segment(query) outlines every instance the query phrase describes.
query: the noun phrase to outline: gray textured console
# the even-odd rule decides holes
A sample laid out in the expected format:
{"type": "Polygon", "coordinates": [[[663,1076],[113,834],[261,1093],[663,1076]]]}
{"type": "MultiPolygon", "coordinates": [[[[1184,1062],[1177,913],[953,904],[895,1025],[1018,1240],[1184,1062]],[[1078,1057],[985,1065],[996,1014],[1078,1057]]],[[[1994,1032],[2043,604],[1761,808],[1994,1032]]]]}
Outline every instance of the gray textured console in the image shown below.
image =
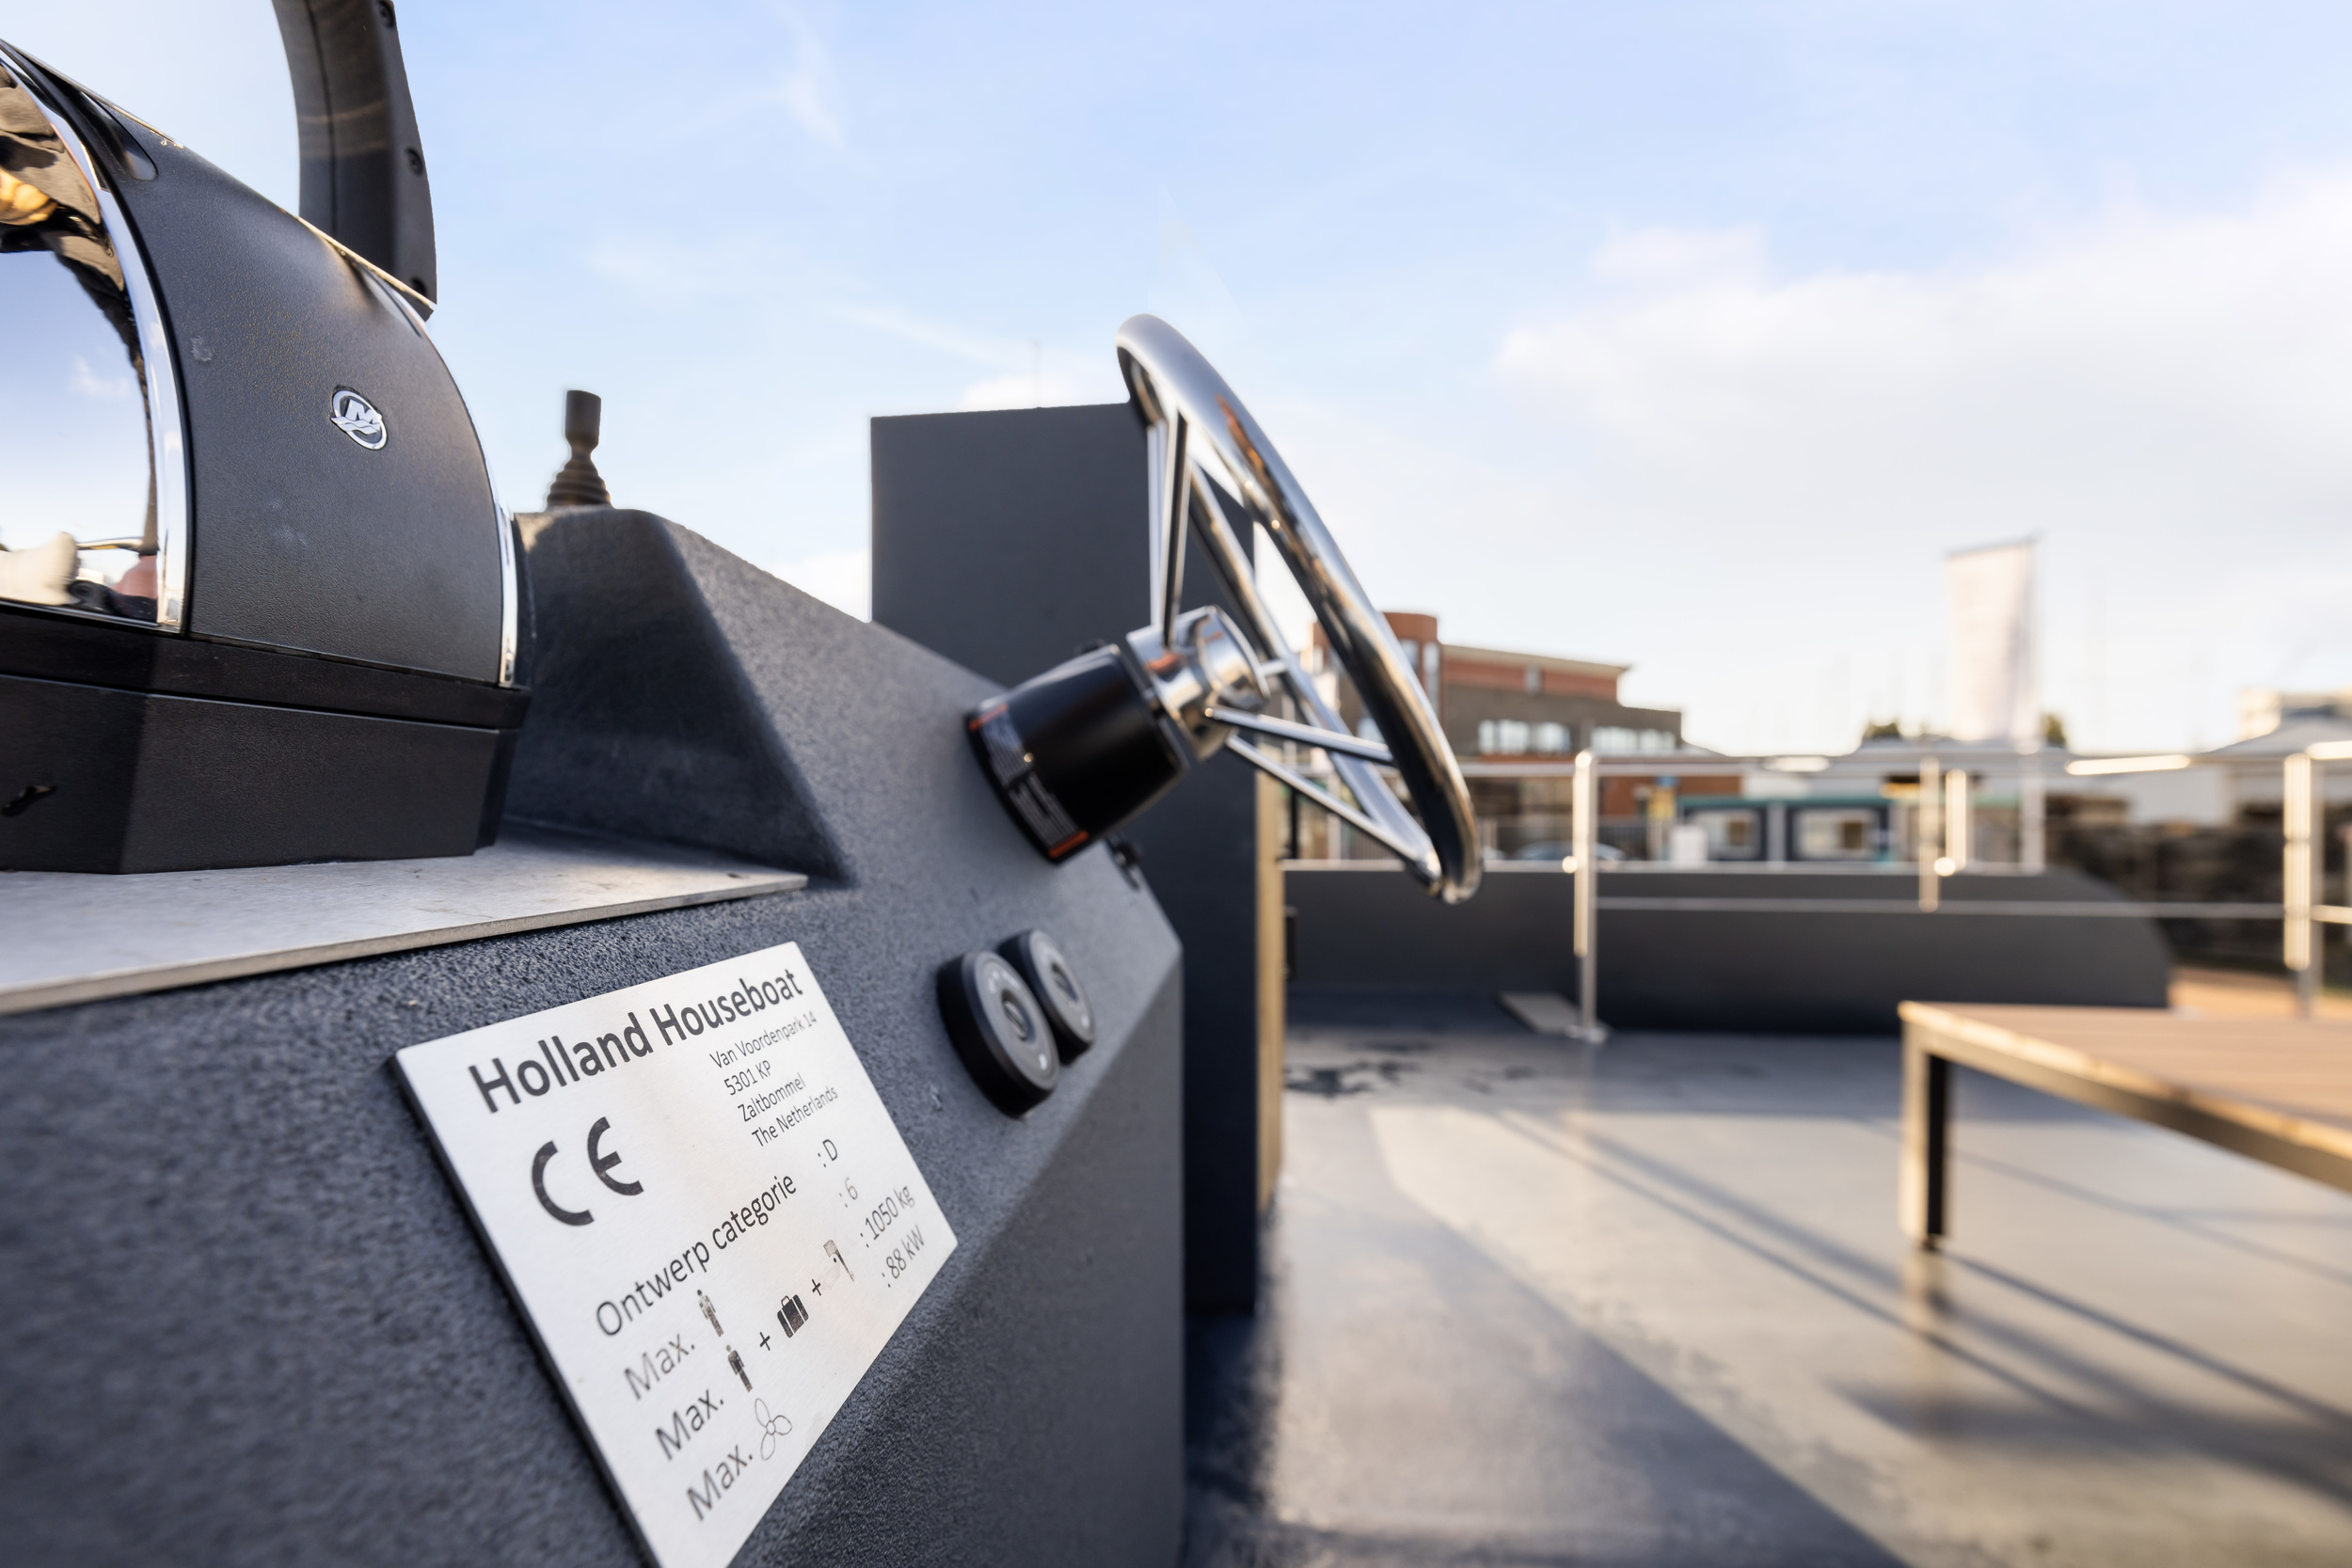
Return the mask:
{"type": "MultiPolygon", "coordinates": [[[[1150,601],[1144,431],[1132,406],[1123,404],[875,419],[872,424],[874,621],[1009,686],[1041,673],[1089,644],[1120,637],[1145,619],[1150,601]]],[[[1257,781],[1238,756],[1216,757],[1124,830],[1189,957],[1184,996],[1185,1277],[1188,1302],[1195,1310],[1251,1310],[1258,1293],[1261,1208],[1272,1187],[1263,1135],[1264,1052],[1279,1050],[1279,996],[1262,994],[1260,888],[1257,879],[1257,781]]],[[[1229,605],[1207,556],[1195,540],[1184,576],[1188,603],[1229,605]]]]}
{"type": "Polygon", "coordinates": [[[709,850],[810,874],[803,892],[605,919],[0,1018],[0,1160],[10,1192],[0,1211],[0,1405],[11,1412],[0,1465],[0,1531],[10,1562],[634,1562],[638,1551],[386,1066],[401,1047],[787,942],[799,942],[959,1238],[961,1246],[745,1548],[742,1562],[1170,1563],[1178,1551],[1182,1476],[1181,960],[1156,904],[1098,849],[1051,868],[1024,842],[971,761],[961,715],[992,686],[890,632],[843,617],[677,527],[641,514],[576,510],[537,523],[529,548],[541,659],[509,800],[518,817],[709,850]],[[965,1075],[941,1025],[931,978],[942,960],[1034,926],[1057,933],[1093,994],[1101,1039],[1024,1120],[1000,1114],[965,1075]]]}

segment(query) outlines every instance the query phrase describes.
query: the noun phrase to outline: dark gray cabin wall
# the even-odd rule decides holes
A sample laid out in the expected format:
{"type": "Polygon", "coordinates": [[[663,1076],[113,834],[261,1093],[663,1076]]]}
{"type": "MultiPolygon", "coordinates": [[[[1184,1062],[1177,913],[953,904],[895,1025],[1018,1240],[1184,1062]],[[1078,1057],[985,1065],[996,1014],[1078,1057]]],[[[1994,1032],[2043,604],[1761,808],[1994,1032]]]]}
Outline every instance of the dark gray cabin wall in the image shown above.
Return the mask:
{"type": "MultiPolygon", "coordinates": [[[[1007,687],[1047,670],[1085,646],[1120,637],[1151,619],[1147,474],[1143,428],[1132,407],[1122,404],[880,419],[873,420],[873,620],[1007,687]]],[[[1185,1291],[1195,1309],[1251,1309],[1259,1273],[1255,779],[1245,764],[1223,754],[1199,768],[1124,832],[1142,854],[1142,870],[1184,948],[1185,1291]]],[[[1214,569],[1196,544],[1185,566],[1186,604],[1229,604],[1214,569]]]]}
{"type": "MultiPolygon", "coordinates": [[[[1965,874],[1944,880],[1942,912],[1920,914],[1911,874],[1653,869],[1601,873],[1600,899],[1883,899],[1883,913],[1600,909],[1597,915],[1597,1015],[1613,1027],[1766,1032],[1895,1034],[1901,1000],[2152,1007],[2168,1004],[2169,958],[2157,923],[2148,917],[1952,913],[1967,902],[2105,902],[2121,900],[2114,887],[2074,871],[2054,870],[2038,877],[1965,874]]],[[[1400,871],[1373,863],[1289,867],[1285,898],[1296,911],[1295,989],[1309,991],[1438,990],[1578,992],[1578,963],[1571,947],[1574,878],[1546,864],[1492,864],[1477,896],[1460,907],[1438,906],[1400,871]]]]}

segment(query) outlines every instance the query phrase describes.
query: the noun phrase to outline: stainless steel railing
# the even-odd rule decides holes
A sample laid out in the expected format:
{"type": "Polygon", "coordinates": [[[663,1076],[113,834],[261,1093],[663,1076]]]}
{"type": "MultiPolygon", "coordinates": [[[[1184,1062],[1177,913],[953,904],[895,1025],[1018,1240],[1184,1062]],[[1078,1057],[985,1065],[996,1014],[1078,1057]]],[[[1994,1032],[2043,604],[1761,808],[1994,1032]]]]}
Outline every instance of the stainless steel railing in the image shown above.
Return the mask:
{"type": "MultiPolygon", "coordinates": [[[[1918,809],[1914,815],[1918,913],[2040,917],[2137,917],[2280,920],[2282,962],[2295,978],[2297,1015],[2312,1017],[2322,977],[2319,927],[2328,924],[2352,926],[2352,907],[2319,903],[2324,851],[2319,788],[2322,763],[2352,759],[2352,742],[2324,742],[2287,755],[2282,762],[2282,902],[2012,900],[1974,899],[1945,904],[1941,883],[1969,864],[1971,779],[1965,770],[1942,771],[1934,755],[1921,760],[1918,809]]],[[[1601,910],[1816,913],[1886,913],[1891,900],[1857,899],[1598,897],[1597,782],[1603,771],[1644,776],[1660,771],[1657,760],[1606,767],[1588,752],[1578,754],[1573,816],[1575,850],[1561,868],[1573,874],[1593,866],[1597,874],[1578,879],[1574,940],[1579,965],[1581,1026],[1588,1038],[1605,1037],[1597,1017],[1597,914],[1601,910]]],[[[2194,758],[2167,758],[2167,766],[2194,766],[2194,758]]]]}
{"type": "MultiPolygon", "coordinates": [[[[2316,743],[2283,758],[2281,901],[1946,899],[1944,881],[1971,867],[1975,779],[1967,768],[1943,768],[1932,753],[1921,759],[1912,831],[1916,886],[1914,899],[1600,895],[1600,782],[1607,777],[1700,776],[1744,772],[1781,759],[1661,754],[1601,758],[1588,749],[1573,757],[1568,853],[1556,863],[1559,872],[1574,876],[1571,941],[1580,988],[1578,1034],[1586,1039],[1600,1040],[1609,1033],[1597,1016],[1598,915],[1605,911],[1653,911],[1839,914],[1913,912],[1924,915],[2280,921],[2282,963],[2294,977],[2298,1016],[2312,1016],[2321,982],[2321,926],[2352,926],[2352,906],[2321,903],[2324,844],[2320,801],[2323,764],[2352,759],[2352,741],[2316,743]]],[[[2078,760],[2067,771],[2086,775],[2201,767],[2195,756],[2078,760]]],[[[2018,871],[2029,875],[2042,870],[2040,810],[2025,812],[2018,871]]],[[[2023,768],[2020,789],[2039,808],[2043,780],[2038,768],[2023,768]]],[[[1655,863],[1631,863],[1616,869],[1636,876],[1655,863]]],[[[1761,864],[1741,864],[1736,869],[1764,871],[1761,864]]]]}

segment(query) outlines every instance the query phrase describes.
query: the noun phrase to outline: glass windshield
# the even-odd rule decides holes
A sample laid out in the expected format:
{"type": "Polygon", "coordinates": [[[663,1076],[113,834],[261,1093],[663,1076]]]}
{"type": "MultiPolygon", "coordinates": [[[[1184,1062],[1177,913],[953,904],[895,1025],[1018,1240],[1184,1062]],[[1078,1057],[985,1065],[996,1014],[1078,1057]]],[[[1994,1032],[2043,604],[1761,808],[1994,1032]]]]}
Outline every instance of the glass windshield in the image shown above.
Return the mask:
{"type": "Polygon", "coordinates": [[[153,622],[156,618],[156,519],[144,368],[119,258],[88,182],[31,93],[0,64],[0,329],[7,346],[0,357],[0,600],[153,622]]]}

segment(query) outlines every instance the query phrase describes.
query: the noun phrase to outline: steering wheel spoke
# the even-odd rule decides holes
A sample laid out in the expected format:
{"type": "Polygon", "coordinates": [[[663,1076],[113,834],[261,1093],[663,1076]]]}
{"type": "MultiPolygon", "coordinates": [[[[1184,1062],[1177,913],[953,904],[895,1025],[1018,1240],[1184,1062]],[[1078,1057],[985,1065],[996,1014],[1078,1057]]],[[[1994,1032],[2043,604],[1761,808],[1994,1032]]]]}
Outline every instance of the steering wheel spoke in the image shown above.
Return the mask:
{"type": "Polygon", "coordinates": [[[1280,782],[1306,800],[1351,825],[1411,865],[1418,863],[1426,853],[1425,847],[1417,847],[1410,838],[1377,821],[1325,790],[1304,776],[1251,743],[1238,738],[1229,742],[1229,749],[1245,761],[1280,782]]]}
{"type": "Polygon", "coordinates": [[[1384,744],[1365,740],[1338,730],[1326,729],[1212,705],[1204,714],[1209,721],[1235,728],[1380,764],[1391,763],[1391,753],[1384,744]]]}
{"type": "Polygon", "coordinates": [[[1146,435],[1152,489],[1152,622],[1164,642],[1172,641],[1181,607],[1191,515],[1200,503],[1195,494],[1187,451],[1190,423],[1181,414],[1173,414],[1165,421],[1155,421],[1146,435]]]}

